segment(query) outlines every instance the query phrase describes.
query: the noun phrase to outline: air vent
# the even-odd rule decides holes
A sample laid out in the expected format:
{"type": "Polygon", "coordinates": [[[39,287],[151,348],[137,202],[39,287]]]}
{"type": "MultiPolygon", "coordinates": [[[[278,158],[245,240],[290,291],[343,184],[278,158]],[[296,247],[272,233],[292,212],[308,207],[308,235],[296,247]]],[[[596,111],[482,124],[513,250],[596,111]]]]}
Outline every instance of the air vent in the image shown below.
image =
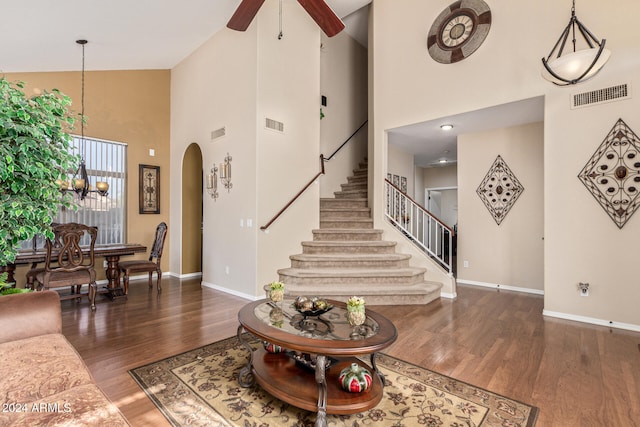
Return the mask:
{"type": "Polygon", "coordinates": [[[631,98],[630,89],[629,84],[622,84],[606,88],[573,95],[572,98],[572,104],[571,108],[573,109],[621,100],[631,98]]]}
{"type": "Polygon", "coordinates": [[[282,133],[284,132],[284,123],[283,123],[269,118],[265,118],[265,128],[273,130],[282,133]]]}
{"type": "Polygon", "coordinates": [[[211,132],[211,139],[212,141],[226,135],[226,127],[221,127],[223,128],[220,128],[211,132]]]}

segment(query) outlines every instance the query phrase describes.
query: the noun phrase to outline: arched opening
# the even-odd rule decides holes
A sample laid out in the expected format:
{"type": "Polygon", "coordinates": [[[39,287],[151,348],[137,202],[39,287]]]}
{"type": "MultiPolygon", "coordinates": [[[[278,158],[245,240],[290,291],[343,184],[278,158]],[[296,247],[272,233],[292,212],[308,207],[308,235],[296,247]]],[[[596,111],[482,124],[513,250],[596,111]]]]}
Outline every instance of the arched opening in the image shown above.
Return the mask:
{"type": "Polygon", "coordinates": [[[202,153],[199,146],[195,143],[191,143],[187,149],[183,159],[182,174],[182,250],[181,275],[192,275],[201,274],[202,270],[202,234],[203,202],[202,198],[203,190],[202,153]]]}

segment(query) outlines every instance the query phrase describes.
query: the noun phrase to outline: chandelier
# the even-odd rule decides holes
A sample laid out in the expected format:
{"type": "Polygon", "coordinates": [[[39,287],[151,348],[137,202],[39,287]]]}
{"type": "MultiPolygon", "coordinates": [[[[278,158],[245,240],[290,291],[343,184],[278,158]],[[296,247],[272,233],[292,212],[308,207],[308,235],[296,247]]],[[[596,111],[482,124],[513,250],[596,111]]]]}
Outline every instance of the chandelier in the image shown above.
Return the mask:
{"type": "Polygon", "coordinates": [[[61,182],[57,183],[61,186],[62,191],[67,191],[72,190],[79,196],[80,200],[84,200],[89,193],[95,192],[103,196],[108,195],[109,183],[102,181],[97,181],[95,189],[90,185],[86,168],[85,156],[86,148],[86,142],[84,137],[85,107],[84,101],[85,97],[85,46],[89,41],[82,39],[75,42],[82,46],[82,65],[81,110],[81,135],[79,149],[81,155],[80,164],[71,182],[73,187],[68,188],[68,182],[61,182]]]}
{"type": "Polygon", "coordinates": [[[545,79],[559,86],[573,85],[588,80],[597,74],[607,62],[611,53],[605,46],[606,40],[599,41],[578,19],[575,13],[575,0],[573,0],[570,20],[551,51],[547,57],[542,59],[543,66],[542,75],[545,79]],[[578,33],[583,38],[587,48],[576,50],[578,33]],[[572,52],[563,55],[563,51],[567,43],[570,34],[572,38],[572,52]]]}

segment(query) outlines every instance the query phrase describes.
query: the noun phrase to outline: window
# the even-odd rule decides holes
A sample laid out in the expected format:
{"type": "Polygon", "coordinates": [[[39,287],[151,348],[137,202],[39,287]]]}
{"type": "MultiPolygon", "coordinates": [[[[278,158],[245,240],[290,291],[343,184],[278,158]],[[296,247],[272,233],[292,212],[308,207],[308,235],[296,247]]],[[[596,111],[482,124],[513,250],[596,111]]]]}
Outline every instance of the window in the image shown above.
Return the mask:
{"type": "MultiPolygon", "coordinates": [[[[85,161],[88,179],[93,190],[97,181],[106,181],[109,185],[108,195],[102,196],[96,192],[89,192],[83,201],[74,194],[77,211],[61,208],[54,220],[61,223],[76,222],[98,227],[98,235],[96,244],[114,244],[123,243],[127,240],[125,235],[126,227],[125,221],[126,205],[126,162],[127,145],[122,143],[95,139],[85,138],[85,161]]],[[[74,136],[72,150],[73,154],[80,154],[80,137],[74,136]]],[[[20,247],[30,249],[34,245],[33,241],[24,241],[20,247]]],[[[43,247],[44,241],[40,236],[34,244],[38,247],[43,247]]]]}

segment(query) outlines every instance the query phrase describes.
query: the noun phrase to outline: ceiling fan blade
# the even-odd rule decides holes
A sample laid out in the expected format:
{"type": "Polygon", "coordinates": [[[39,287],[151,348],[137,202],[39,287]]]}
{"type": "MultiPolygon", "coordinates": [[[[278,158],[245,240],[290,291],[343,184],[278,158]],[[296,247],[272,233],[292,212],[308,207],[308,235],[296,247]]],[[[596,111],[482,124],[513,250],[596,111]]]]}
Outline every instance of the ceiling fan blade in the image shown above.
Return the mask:
{"type": "Polygon", "coordinates": [[[265,0],[242,0],[242,1],[227,24],[228,28],[239,31],[245,31],[250,24],[265,0]]]}
{"type": "Polygon", "coordinates": [[[324,0],[297,0],[301,5],[314,20],[317,24],[324,32],[328,37],[332,37],[342,31],[346,27],[342,21],[325,2],[324,0]]]}

